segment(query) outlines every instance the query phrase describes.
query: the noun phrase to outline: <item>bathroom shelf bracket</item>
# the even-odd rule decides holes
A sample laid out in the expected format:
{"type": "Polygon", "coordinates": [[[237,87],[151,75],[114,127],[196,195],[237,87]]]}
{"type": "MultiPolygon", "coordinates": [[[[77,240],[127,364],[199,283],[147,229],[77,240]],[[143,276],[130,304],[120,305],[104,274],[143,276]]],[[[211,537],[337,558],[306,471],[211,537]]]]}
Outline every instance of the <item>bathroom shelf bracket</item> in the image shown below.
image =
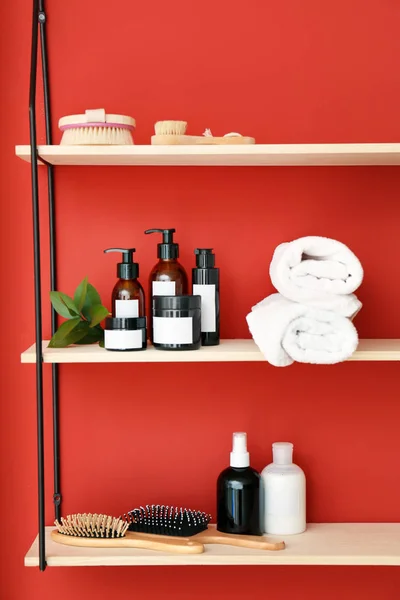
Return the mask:
{"type": "MultiPolygon", "coordinates": [[[[58,502],[54,502],[55,518],[59,520],[61,515],[60,463],[60,438],[59,415],[59,365],[52,365],[52,397],[53,419],[53,446],[54,498],[59,498],[58,502]]],[[[52,145],[50,90],[46,26],[45,0],[39,0],[39,11],[38,18],[40,31],[44,110],[46,138],[46,144],[52,145]]],[[[53,291],[57,289],[56,237],[56,215],[54,181],[54,166],[41,158],[41,162],[47,166],[49,223],[50,267],[50,287],[53,291]]],[[[51,330],[52,336],[57,329],[58,319],[56,311],[52,307],[51,312],[51,330]]]]}
{"type": "Polygon", "coordinates": [[[42,164],[48,167],[49,168],[53,169],[54,166],[45,159],[41,157],[37,149],[36,155],[36,159],[37,157],[38,164],[42,164]]]}
{"type": "MultiPolygon", "coordinates": [[[[33,222],[35,322],[36,356],[36,393],[37,415],[37,450],[38,472],[38,524],[39,568],[43,572],[46,567],[45,524],[45,490],[44,445],[43,370],[42,333],[41,264],[40,217],[38,170],[37,161],[32,161],[31,168],[32,208],[33,222]]],[[[51,145],[51,120],[48,63],[46,31],[46,16],[44,0],[33,0],[33,6],[30,75],[29,98],[29,123],[31,156],[38,155],[36,106],[37,90],[38,55],[40,45],[43,81],[44,110],[46,137],[46,143],[51,145]]],[[[60,518],[61,508],[59,444],[59,420],[58,365],[52,365],[53,427],[54,474],[54,492],[53,499],[56,518],[60,518]]],[[[47,164],[48,200],[49,210],[50,258],[50,279],[51,289],[56,289],[56,255],[54,173],[52,165],[47,164]]],[[[52,309],[51,320],[51,328],[53,334],[57,327],[57,315],[52,309]]]]}
{"type": "MultiPolygon", "coordinates": [[[[36,387],[37,409],[37,448],[38,470],[38,517],[39,539],[39,567],[42,572],[46,567],[45,544],[45,525],[44,470],[43,395],[43,358],[41,346],[36,348],[36,387]]],[[[31,167],[32,201],[34,252],[34,281],[35,303],[35,335],[36,343],[42,343],[41,295],[41,272],[40,249],[40,229],[38,175],[37,163],[32,162],[31,167]]],[[[38,0],[33,0],[33,10],[32,29],[29,106],[30,143],[32,156],[36,155],[37,147],[36,116],[37,55],[38,51],[39,22],[38,17],[39,10],[38,0]]]]}

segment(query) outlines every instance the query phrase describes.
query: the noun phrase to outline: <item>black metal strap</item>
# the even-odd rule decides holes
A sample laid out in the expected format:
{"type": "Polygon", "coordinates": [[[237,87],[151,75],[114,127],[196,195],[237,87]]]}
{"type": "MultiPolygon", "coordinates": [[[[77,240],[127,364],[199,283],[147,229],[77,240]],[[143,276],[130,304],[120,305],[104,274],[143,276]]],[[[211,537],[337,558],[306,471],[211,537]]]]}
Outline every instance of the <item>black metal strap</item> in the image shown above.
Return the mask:
{"type": "Polygon", "coordinates": [[[39,151],[36,147],[36,160],[41,162],[42,163],[47,167],[52,167],[53,165],[39,154],[39,151]]]}
{"type": "MultiPolygon", "coordinates": [[[[35,301],[35,330],[36,352],[36,388],[37,410],[37,449],[38,471],[38,518],[39,540],[39,566],[42,571],[46,568],[45,541],[45,496],[44,473],[44,428],[43,405],[42,324],[41,281],[40,223],[38,173],[37,161],[32,159],[31,164],[32,194],[33,232],[34,244],[34,279],[35,301]]],[[[38,0],[33,0],[32,40],[31,47],[30,85],[29,96],[29,114],[31,154],[32,158],[36,155],[37,142],[36,123],[36,93],[37,71],[38,38],[39,34],[38,25],[38,0]]]]}
{"type": "Polygon", "coordinates": [[[38,149],[36,149],[36,155],[37,161],[39,161],[45,165],[45,166],[49,167],[53,167],[54,166],[50,163],[40,155],[38,149]]]}
{"type": "MultiPolygon", "coordinates": [[[[60,450],[59,397],[59,364],[52,364],[52,398],[53,420],[53,458],[54,480],[54,496],[58,499],[55,503],[55,518],[59,520],[61,515],[60,450]]],[[[39,0],[39,13],[38,17],[40,30],[42,68],[46,143],[48,145],[52,145],[50,88],[47,45],[45,0],[39,0]]],[[[50,286],[53,291],[57,289],[56,232],[56,213],[54,179],[54,166],[38,155],[42,163],[47,166],[48,188],[49,226],[50,260],[50,286]]],[[[58,317],[56,311],[52,307],[51,312],[51,331],[53,336],[58,326],[58,317]]]]}

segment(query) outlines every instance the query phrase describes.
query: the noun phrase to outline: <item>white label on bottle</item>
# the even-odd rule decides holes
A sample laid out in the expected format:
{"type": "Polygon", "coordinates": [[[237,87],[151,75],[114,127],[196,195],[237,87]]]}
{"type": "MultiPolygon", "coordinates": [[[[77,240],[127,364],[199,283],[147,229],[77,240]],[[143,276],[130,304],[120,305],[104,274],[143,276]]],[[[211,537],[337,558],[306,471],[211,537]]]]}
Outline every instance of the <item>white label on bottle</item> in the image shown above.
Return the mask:
{"type": "Polygon", "coordinates": [[[154,343],[165,344],[193,344],[193,321],[192,317],[173,318],[153,317],[153,339],[154,343]]]}
{"type": "Polygon", "coordinates": [[[153,296],[176,296],[176,281],[152,281],[152,292],[153,296]]]}
{"type": "Polygon", "coordinates": [[[265,501],[268,514],[278,516],[296,516],[300,514],[301,508],[301,490],[304,494],[304,488],[300,486],[299,479],[294,476],[275,475],[269,484],[266,491],[265,501]]]}
{"type": "Polygon", "coordinates": [[[143,334],[142,330],[105,330],[105,348],[112,350],[120,350],[137,349],[142,348],[143,342],[143,334]]]}
{"type": "Polygon", "coordinates": [[[216,332],[216,310],[215,297],[216,293],[215,284],[203,285],[197,284],[193,284],[193,295],[201,295],[201,332],[216,332]]]}
{"type": "Polygon", "coordinates": [[[132,300],[115,300],[115,316],[118,318],[134,318],[139,317],[139,301],[136,299],[132,300]]]}

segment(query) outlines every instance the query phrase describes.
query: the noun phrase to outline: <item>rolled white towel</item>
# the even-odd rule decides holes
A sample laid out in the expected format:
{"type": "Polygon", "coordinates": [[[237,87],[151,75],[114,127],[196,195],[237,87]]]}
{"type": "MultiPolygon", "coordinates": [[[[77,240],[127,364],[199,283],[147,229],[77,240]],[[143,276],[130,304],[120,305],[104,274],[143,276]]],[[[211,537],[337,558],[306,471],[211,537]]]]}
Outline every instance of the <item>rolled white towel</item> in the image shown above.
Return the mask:
{"type": "Polygon", "coordinates": [[[358,258],[346,245],[333,239],[315,236],[309,236],[300,238],[291,242],[280,244],[275,250],[270,267],[270,277],[276,290],[288,299],[318,308],[335,311],[344,316],[352,317],[359,311],[362,305],[356,296],[352,294],[361,284],[363,277],[363,268],[358,258]]]}
{"type": "Polygon", "coordinates": [[[352,355],[358,346],[358,337],[356,329],[349,319],[330,311],[313,308],[288,300],[280,294],[272,294],[252,308],[252,312],[247,315],[247,321],[254,340],[268,362],[275,366],[288,366],[295,361],[303,363],[322,364],[333,364],[344,361],[352,355]]]}

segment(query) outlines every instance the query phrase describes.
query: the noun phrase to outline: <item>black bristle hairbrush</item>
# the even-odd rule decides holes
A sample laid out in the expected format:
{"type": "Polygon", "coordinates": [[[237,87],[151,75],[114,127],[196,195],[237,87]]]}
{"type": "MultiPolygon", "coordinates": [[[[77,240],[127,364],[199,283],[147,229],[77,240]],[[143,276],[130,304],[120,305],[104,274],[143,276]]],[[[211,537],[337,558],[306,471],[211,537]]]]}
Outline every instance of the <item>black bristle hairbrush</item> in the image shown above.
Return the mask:
{"type": "Polygon", "coordinates": [[[229,534],[217,531],[214,527],[207,528],[212,516],[200,511],[164,505],[145,505],[147,506],[134,509],[122,515],[122,519],[129,523],[128,530],[142,534],[151,534],[155,535],[191,538],[195,537],[195,541],[204,544],[222,544],[264,550],[280,550],[286,548],[283,541],[270,541],[262,536],[242,535],[229,534]]]}
{"type": "Polygon", "coordinates": [[[122,518],[129,523],[129,530],[135,532],[171,536],[190,537],[206,530],[211,519],[211,515],[203,512],[189,509],[163,505],[146,505],[146,507],[137,508],[123,515],[122,518]]]}

